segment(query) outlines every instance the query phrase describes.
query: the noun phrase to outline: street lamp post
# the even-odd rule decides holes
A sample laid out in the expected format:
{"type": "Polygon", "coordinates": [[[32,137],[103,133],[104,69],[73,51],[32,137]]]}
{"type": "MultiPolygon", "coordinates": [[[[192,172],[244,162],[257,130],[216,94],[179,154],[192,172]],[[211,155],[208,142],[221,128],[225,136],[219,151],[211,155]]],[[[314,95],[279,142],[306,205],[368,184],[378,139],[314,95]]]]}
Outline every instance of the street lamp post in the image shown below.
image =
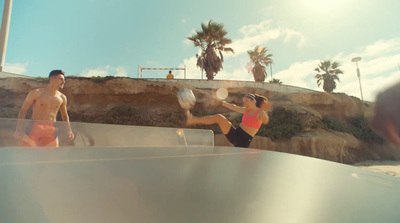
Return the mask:
{"type": "Polygon", "coordinates": [[[363,100],[363,96],[361,84],[360,75],[360,70],[358,66],[358,62],[361,61],[361,57],[356,57],[351,60],[351,61],[356,63],[357,68],[356,72],[357,70],[357,75],[359,82],[361,96],[362,102],[363,100]]]}
{"type": "Polygon", "coordinates": [[[270,65],[270,69],[271,79],[271,83],[273,81],[272,70],[272,63],[268,64],[270,65]]]}
{"type": "Polygon", "coordinates": [[[2,72],[4,67],[8,38],[10,22],[12,6],[12,0],[5,0],[4,3],[3,13],[2,18],[0,34],[0,72],[2,72]]]}
{"type": "MultiPolygon", "coordinates": [[[[203,59],[201,55],[201,78],[203,81],[203,59]]],[[[200,55],[196,54],[196,58],[199,58],[199,56],[200,55]]]]}
{"type": "Polygon", "coordinates": [[[203,56],[201,59],[201,71],[202,81],[203,79],[203,56]]]}

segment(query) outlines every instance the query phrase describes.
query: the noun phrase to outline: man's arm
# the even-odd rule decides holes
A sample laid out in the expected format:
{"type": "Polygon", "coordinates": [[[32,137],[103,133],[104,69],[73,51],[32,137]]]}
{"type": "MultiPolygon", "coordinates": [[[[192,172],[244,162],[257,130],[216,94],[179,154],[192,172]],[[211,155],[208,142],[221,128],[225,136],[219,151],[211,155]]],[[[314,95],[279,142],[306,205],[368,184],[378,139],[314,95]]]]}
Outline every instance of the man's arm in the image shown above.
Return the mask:
{"type": "Polygon", "coordinates": [[[23,137],[22,127],[23,123],[23,120],[24,118],[25,120],[28,109],[31,107],[35,100],[38,94],[39,89],[35,89],[35,90],[30,91],[27,96],[19,112],[18,117],[16,129],[14,136],[15,138],[20,139],[23,137]]]}
{"type": "Polygon", "coordinates": [[[229,109],[243,114],[245,113],[245,109],[244,107],[240,107],[234,104],[228,103],[226,101],[222,101],[222,106],[223,106],[229,109]]]}
{"type": "Polygon", "coordinates": [[[74,135],[70,126],[69,117],[67,111],[67,99],[65,95],[62,95],[63,103],[61,104],[60,111],[62,120],[66,123],[68,130],[68,138],[69,140],[73,140],[74,139],[74,135]]]}

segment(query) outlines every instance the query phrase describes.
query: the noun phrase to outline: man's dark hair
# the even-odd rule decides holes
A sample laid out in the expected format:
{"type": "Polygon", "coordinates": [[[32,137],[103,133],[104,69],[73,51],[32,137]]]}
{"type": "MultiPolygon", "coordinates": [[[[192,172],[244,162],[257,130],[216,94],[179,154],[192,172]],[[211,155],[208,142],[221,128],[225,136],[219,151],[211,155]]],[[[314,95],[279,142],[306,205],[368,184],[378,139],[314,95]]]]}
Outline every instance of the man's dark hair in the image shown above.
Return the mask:
{"type": "Polygon", "coordinates": [[[61,70],[52,70],[49,74],[49,78],[52,78],[50,77],[55,76],[61,74],[64,76],[65,76],[65,72],[61,70]]]}

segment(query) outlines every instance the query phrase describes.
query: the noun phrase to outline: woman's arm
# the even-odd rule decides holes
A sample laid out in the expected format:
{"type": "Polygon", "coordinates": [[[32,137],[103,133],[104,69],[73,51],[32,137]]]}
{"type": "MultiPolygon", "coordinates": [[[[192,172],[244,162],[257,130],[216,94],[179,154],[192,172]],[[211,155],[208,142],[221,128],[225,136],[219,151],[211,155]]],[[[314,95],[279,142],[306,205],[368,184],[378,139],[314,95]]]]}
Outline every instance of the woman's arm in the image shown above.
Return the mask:
{"type": "Polygon", "coordinates": [[[264,124],[268,124],[269,122],[269,117],[266,111],[260,110],[260,112],[258,114],[258,119],[264,124]]]}
{"type": "Polygon", "coordinates": [[[240,107],[234,104],[229,103],[225,101],[222,101],[222,106],[223,106],[229,109],[243,114],[245,113],[245,109],[244,107],[240,107]]]}
{"type": "Polygon", "coordinates": [[[264,100],[261,106],[260,112],[258,113],[258,117],[259,121],[260,121],[264,124],[268,124],[269,122],[268,110],[271,109],[272,104],[268,100],[264,100]]]}

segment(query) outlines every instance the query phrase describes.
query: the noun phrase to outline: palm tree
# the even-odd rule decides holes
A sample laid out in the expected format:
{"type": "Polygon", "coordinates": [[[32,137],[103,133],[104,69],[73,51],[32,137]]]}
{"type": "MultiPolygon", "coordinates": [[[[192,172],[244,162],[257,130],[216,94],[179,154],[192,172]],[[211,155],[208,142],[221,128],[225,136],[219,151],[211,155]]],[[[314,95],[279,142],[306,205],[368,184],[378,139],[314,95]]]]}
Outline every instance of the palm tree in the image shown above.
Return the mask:
{"type": "Polygon", "coordinates": [[[274,62],[271,60],[272,54],[267,54],[268,49],[263,47],[256,46],[254,50],[250,50],[247,52],[249,56],[251,61],[254,65],[251,71],[253,73],[254,79],[257,82],[264,82],[267,75],[266,68],[269,65],[274,62]]]}
{"type": "Polygon", "coordinates": [[[323,60],[325,61],[321,61],[317,68],[314,70],[318,72],[319,73],[314,76],[316,77],[318,86],[320,86],[323,81],[323,88],[325,92],[331,93],[336,87],[336,81],[340,81],[338,76],[339,74],[343,74],[343,71],[338,68],[341,65],[337,62],[333,62],[332,64],[330,60],[323,60]]]}
{"type": "Polygon", "coordinates": [[[202,23],[201,26],[202,30],[197,32],[192,36],[186,38],[194,42],[194,47],[201,47],[201,55],[197,57],[197,67],[200,67],[205,70],[206,74],[208,80],[213,80],[215,75],[223,68],[223,57],[222,52],[230,52],[234,53],[233,49],[224,47],[232,42],[232,40],[225,37],[227,33],[224,28],[224,25],[221,23],[216,23],[211,20],[206,24],[202,23]]]}
{"type": "Polygon", "coordinates": [[[282,84],[283,82],[279,79],[273,78],[273,80],[269,81],[269,83],[273,83],[282,84]]]}

